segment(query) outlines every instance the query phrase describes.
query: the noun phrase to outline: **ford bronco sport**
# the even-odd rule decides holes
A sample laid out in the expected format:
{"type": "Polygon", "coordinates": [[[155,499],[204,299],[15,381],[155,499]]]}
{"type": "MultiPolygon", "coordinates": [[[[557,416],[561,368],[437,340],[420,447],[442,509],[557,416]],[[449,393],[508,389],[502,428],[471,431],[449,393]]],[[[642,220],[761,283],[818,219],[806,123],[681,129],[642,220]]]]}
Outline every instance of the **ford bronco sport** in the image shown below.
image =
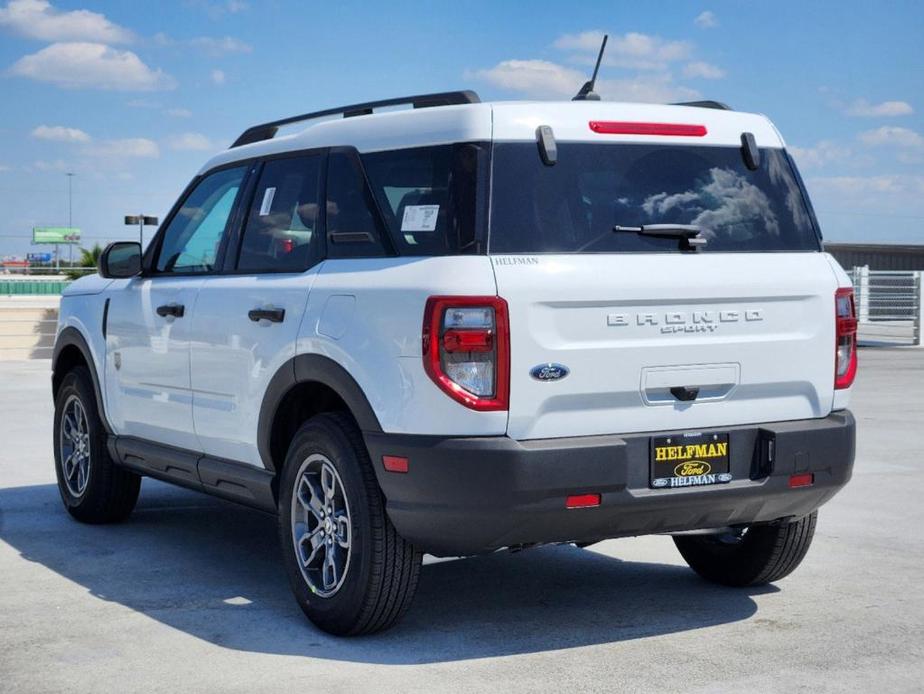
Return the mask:
{"type": "Polygon", "coordinates": [[[63,295],[53,365],[55,462],[61,497],[74,518],[91,524],[123,520],[135,505],[145,475],[277,513],[283,561],[298,603],[315,625],[336,634],[369,633],[392,625],[410,605],[423,555],[462,556],[547,543],[587,543],[624,536],[670,533],[687,563],[706,579],[734,587],[777,581],[798,566],[811,543],[818,509],[848,481],[853,466],[855,426],[847,407],[857,363],[853,296],[847,276],[822,248],[820,231],[799,175],[775,127],[765,118],[715,104],[650,105],[601,102],[481,103],[472,92],[451,92],[344,107],[252,127],[200,170],[143,253],[139,243],[112,243],[99,260],[99,274],[73,283],[63,295]],[[276,137],[279,127],[312,120],[302,132],[276,137]]]}

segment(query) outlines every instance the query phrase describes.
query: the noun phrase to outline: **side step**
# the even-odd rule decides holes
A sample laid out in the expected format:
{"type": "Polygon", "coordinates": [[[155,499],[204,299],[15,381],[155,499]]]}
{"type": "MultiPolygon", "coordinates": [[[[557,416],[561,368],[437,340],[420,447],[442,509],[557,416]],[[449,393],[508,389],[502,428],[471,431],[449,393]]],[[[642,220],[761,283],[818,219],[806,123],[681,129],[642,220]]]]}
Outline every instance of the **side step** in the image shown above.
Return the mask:
{"type": "Polygon", "coordinates": [[[238,462],[220,459],[136,438],[110,435],[108,441],[109,453],[122,465],[140,474],[239,503],[276,515],[277,507],[273,484],[274,476],[271,472],[238,462]]]}

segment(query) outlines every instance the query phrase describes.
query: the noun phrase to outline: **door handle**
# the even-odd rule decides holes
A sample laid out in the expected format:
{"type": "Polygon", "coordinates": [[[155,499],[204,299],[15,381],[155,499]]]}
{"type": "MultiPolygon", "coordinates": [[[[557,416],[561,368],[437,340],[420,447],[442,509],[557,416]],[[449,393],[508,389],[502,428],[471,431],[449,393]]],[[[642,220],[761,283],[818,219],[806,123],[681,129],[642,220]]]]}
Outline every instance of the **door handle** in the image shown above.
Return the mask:
{"type": "Polygon", "coordinates": [[[699,391],[699,387],[678,386],[670,388],[671,393],[678,401],[685,402],[689,402],[693,401],[698,397],[699,391]]]}
{"type": "Polygon", "coordinates": [[[285,309],[279,308],[272,308],[268,309],[253,309],[248,312],[248,316],[251,321],[257,322],[261,320],[267,320],[271,322],[278,323],[283,322],[285,315],[285,309]]]}
{"type": "Polygon", "coordinates": [[[163,305],[156,308],[156,313],[162,317],[172,316],[178,318],[184,317],[185,309],[184,305],[174,304],[170,304],[168,305],[163,305]]]}

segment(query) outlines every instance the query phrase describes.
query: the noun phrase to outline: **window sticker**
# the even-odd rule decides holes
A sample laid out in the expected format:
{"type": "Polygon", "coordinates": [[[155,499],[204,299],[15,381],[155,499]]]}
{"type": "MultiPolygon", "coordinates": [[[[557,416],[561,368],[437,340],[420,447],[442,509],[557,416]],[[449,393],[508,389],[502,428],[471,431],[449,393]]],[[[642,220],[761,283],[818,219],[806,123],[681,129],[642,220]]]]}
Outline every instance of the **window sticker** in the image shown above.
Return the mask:
{"type": "Polygon", "coordinates": [[[438,218],[439,205],[409,205],[405,207],[401,227],[401,232],[429,232],[435,230],[438,218]]]}
{"type": "Polygon", "coordinates": [[[275,187],[268,187],[265,191],[259,213],[260,216],[265,216],[269,214],[271,210],[273,200],[275,195],[276,189],[275,187]]]}

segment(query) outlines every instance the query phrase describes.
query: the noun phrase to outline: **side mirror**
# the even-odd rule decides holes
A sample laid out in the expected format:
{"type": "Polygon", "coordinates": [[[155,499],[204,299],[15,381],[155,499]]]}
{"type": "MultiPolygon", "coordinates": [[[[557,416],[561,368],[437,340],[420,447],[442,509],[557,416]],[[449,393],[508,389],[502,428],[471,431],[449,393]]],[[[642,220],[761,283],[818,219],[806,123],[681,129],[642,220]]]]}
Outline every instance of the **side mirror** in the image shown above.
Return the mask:
{"type": "Polygon", "coordinates": [[[115,242],[109,244],[99,257],[98,266],[98,272],[102,277],[115,279],[132,277],[141,273],[142,246],[136,242],[115,242]]]}

